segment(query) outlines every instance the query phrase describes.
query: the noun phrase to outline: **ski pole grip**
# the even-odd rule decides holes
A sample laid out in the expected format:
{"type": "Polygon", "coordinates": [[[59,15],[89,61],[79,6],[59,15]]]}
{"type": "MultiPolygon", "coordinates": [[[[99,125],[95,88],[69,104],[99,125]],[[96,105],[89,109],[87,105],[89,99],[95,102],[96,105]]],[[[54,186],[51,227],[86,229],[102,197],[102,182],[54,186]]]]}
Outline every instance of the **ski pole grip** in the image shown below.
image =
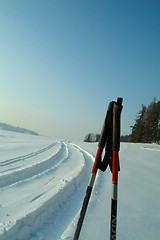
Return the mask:
{"type": "Polygon", "coordinates": [[[119,151],[120,147],[120,120],[122,108],[123,108],[122,103],[123,99],[121,98],[117,98],[117,102],[114,102],[113,107],[113,133],[112,146],[112,150],[115,151],[119,151]]]}
{"type": "Polygon", "coordinates": [[[103,149],[107,140],[107,138],[108,134],[111,129],[112,124],[113,112],[113,103],[115,102],[110,102],[108,107],[105,119],[103,125],[99,141],[98,146],[103,149]]]}

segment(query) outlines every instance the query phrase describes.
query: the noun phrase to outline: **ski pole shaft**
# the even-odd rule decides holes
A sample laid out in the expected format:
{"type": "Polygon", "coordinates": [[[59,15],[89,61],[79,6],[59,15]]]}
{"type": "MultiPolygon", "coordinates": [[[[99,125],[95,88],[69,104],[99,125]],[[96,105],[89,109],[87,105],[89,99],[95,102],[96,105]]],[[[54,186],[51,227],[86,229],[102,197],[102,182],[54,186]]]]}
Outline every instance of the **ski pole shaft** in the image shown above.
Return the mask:
{"type": "Polygon", "coordinates": [[[96,167],[98,159],[101,157],[102,151],[103,149],[99,147],[98,148],[94,164],[90,178],[86,192],[86,193],[83,203],[80,213],[80,216],[78,221],[77,226],[74,237],[74,240],[78,240],[82,226],[85,215],[89,201],[93,187],[96,176],[97,171],[97,167],[96,167]]]}
{"type": "Polygon", "coordinates": [[[111,223],[110,236],[110,240],[116,240],[116,236],[117,220],[117,202],[118,186],[118,151],[113,151],[113,160],[112,177],[112,192],[111,209],[111,223]]]}
{"type": "Polygon", "coordinates": [[[109,117],[112,113],[113,103],[111,102],[108,107],[107,113],[105,118],[101,133],[100,139],[99,141],[98,148],[94,163],[91,174],[90,178],[86,192],[86,193],[82,206],[80,213],[80,214],[76,229],[74,236],[74,240],[78,240],[82,226],[85,215],[88,205],[91,194],[95,180],[98,167],[97,169],[97,165],[99,161],[100,161],[104,146],[105,146],[107,135],[108,121],[110,121],[110,117],[109,117]]]}
{"type": "Polygon", "coordinates": [[[118,166],[119,158],[120,140],[120,119],[122,108],[122,98],[118,98],[117,101],[117,103],[114,103],[113,108],[113,132],[112,145],[113,155],[112,174],[112,191],[111,210],[111,219],[110,236],[110,240],[116,240],[116,236],[117,220],[117,204],[118,186],[118,166]]]}

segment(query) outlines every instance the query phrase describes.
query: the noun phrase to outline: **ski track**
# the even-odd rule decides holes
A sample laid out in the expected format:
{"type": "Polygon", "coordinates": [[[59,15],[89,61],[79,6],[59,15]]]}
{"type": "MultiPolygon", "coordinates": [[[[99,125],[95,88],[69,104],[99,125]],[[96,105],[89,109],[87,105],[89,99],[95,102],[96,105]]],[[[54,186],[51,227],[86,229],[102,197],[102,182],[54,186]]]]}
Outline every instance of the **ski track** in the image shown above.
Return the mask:
{"type": "Polygon", "coordinates": [[[142,149],[147,150],[156,151],[160,151],[160,149],[156,148],[158,149],[151,147],[141,147],[142,149]]]}
{"type": "Polygon", "coordinates": [[[0,163],[0,167],[1,167],[12,164],[16,162],[23,161],[26,159],[31,158],[36,155],[38,155],[52,148],[55,144],[54,142],[53,144],[49,145],[49,146],[39,150],[35,152],[31,153],[21,156],[7,160],[3,161],[0,163]]]}
{"type": "Polygon", "coordinates": [[[1,167],[4,167],[12,165],[12,169],[6,175],[2,168],[0,179],[0,193],[2,192],[6,194],[5,198],[7,199],[11,192],[15,194],[19,192],[20,198],[17,203],[13,201],[10,210],[7,210],[7,204],[5,201],[0,204],[1,210],[3,209],[4,218],[3,223],[0,224],[0,240],[11,240],[45,239],[44,236],[48,235],[47,239],[58,239],[58,235],[61,236],[67,227],[79,211],[81,204],[82,196],[84,196],[85,188],[84,188],[89,180],[89,173],[86,174],[86,168],[91,168],[94,159],[92,155],[76,145],[65,141],[61,141],[49,145],[49,146],[34,152],[21,156],[6,160],[1,162],[1,167]],[[43,153],[52,149],[54,154],[50,157],[39,162],[31,161],[35,156],[39,156],[43,153]],[[22,206],[22,216],[17,216],[14,210],[14,204],[22,206]],[[8,221],[9,217],[10,213],[16,219],[8,221]],[[28,160],[29,158],[31,160],[24,167],[22,163],[28,160]],[[29,209],[25,206],[24,202],[29,202],[29,209]],[[57,227],[57,218],[61,219],[57,227]],[[28,188],[32,190],[30,192],[26,192],[28,188]],[[55,227],[59,229],[58,231],[54,231],[55,227]],[[62,214],[66,211],[66,216],[62,214]],[[23,195],[25,199],[23,201],[23,195]],[[19,165],[15,167],[18,163],[19,165]]]}
{"type": "MultiPolygon", "coordinates": [[[[25,180],[48,171],[48,169],[51,169],[61,160],[59,159],[63,159],[63,155],[65,155],[67,151],[64,143],[61,143],[60,148],[58,146],[58,148],[55,154],[51,157],[42,161],[37,163],[33,162],[33,165],[21,169],[16,171],[13,171],[11,173],[0,176],[0,188],[4,187],[11,184],[25,180]]],[[[33,153],[29,154],[28,153],[28,157],[30,155],[30,159],[32,155],[33,156],[34,156],[44,152],[44,149],[43,151],[39,151],[34,154],[33,153]]],[[[49,146],[49,148],[45,148],[45,152],[51,148],[50,146],[52,146],[52,149],[55,145],[55,144],[53,144],[49,146]]],[[[26,160],[26,154],[23,159],[23,157],[19,157],[19,159],[22,161],[26,160]]],[[[12,171],[18,168],[20,167],[15,167],[17,168],[12,168],[12,171]]]]}

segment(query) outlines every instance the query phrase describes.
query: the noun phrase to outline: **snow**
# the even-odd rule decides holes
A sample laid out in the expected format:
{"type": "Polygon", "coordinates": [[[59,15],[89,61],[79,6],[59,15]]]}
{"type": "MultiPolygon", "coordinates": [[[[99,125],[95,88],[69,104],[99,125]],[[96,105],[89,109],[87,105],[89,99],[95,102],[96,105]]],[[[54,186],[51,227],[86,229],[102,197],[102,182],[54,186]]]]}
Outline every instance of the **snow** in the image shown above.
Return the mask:
{"type": "MultiPolygon", "coordinates": [[[[0,236],[0,240],[68,240],[73,239],[74,233],[92,168],[97,149],[97,143],[91,143],[62,140],[58,140],[50,137],[38,136],[9,132],[0,129],[0,236]]],[[[117,240],[138,240],[143,239],[148,240],[152,239],[159,240],[160,236],[160,209],[159,205],[160,199],[160,179],[159,175],[160,169],[160,146],[152,144],[143,144],[121,143],[120,159],[121,169],[119,173],[118,200],[118,213],[117,240]]],[[[108,168],[106,172],[98,171],[94,187],[84,221],[79,239],[84,240],[109,239],[111,198],[111,174],[108,168]]]]}

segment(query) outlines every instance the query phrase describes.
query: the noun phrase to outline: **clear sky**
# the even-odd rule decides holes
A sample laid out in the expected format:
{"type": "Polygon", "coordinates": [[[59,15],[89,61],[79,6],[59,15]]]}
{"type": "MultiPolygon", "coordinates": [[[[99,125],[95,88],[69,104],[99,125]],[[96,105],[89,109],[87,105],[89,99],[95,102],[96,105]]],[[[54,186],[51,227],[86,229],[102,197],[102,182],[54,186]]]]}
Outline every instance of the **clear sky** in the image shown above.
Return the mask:
{"type": "Polygon", "coordinates": [[[124,98],[122,117],[122,134],[129,134],[131,130],[130,126],[134,124],[137,113],[141,108],[141,104],[148,105],[155,97],[160,101],[160,0],[154,0],[86,0],[0,0],[0,121],[21,127],[36,131],[40,134],[52,136],[57,138],[78,139],[83,140],[88,132],[100,133],[107,108],[110,101],[115,100],[119,96],[124,98]]]}

